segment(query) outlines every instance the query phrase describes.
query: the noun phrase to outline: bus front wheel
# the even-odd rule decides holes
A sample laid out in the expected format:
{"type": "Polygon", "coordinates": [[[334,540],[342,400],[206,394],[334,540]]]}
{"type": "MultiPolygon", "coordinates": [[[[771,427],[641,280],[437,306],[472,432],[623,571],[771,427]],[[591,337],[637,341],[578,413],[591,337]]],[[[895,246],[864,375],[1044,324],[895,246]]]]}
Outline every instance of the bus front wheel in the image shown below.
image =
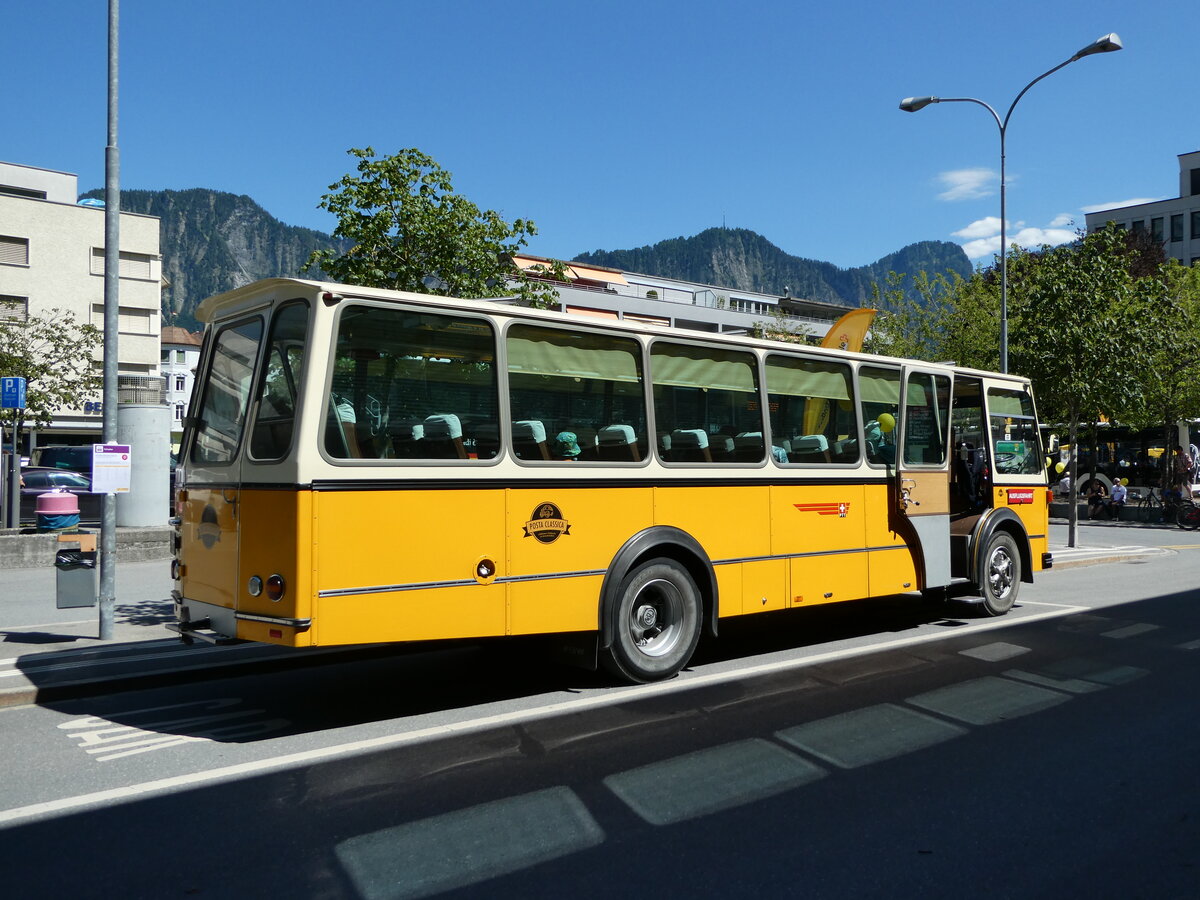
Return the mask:
{"type": "Polygon", "coordinates": [[[978,583],[983,599],[983,609],[990,616],[1005,615],[1012,607],[1017,597],[1021,580],[1021,559],[1015,540],[1008,533],[998,532],[992,535],[980,560],[978,583]]]}
{"type": "Polygon", "coordinates": [[[603,662],[610,672],[632,682],[643,683],[665,679],[679,672],[690,659],[697,645],[701,631],[702,607],[699,591],[689,573],[674,560],[659,557],[633,569],[625,577],[617,594],[617,608],[611,621],[614,628],[611,643],[604,654],[603,662]]]}

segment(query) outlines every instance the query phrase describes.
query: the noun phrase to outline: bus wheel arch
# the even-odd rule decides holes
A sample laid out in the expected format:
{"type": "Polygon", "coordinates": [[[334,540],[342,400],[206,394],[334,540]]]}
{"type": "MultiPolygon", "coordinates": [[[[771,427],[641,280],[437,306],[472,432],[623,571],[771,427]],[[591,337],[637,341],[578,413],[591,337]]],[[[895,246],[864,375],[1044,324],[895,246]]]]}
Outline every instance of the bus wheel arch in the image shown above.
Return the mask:
{"type": "Polygon", "coordinates": [[[670,527],[651,527],[631,537],[615,556],[606,573],[601,590],[598,622],[600,655],[607,668],[632,681],[651,681],[672,676],[689,661],[703,629],[716,634],[717,608],[716,578],[710,560],[698,542],[684,531],[670,527]],[[647,654],[635,652],[634,643],[648,634],[646,627],[664,627],[664,637],[647,640],[647,654]],[[672,620],[654,623],[655,616],[665,616],[672,620]],[[639,619],[639,610],[649,621],[639,619]]]}
{"type": "Polygon", "coordinates": [[[1015,603],[1022,581],[1032,582],[1032,557],[1027,536],[1018,517],[1008,509],[999,509],[983,523],[977,538],[973,572],[974,579],[983,599],[982,608],[987,615],[998,616],[1006,614],[1015,603]]]}
{"type": "Polygon", "coordinates": [[[972,555],[974,565],[971,571],[976,571],[983,549],[998,530],[1008,533],[1014,542],[1018,553],[1021,569],[1021,581],[1033,584],[1033,558],[1027,532],[1021,519],[1009,509],[1002,507],[994,510],[980,521],[973,542],[974,551],[972,555]]]}

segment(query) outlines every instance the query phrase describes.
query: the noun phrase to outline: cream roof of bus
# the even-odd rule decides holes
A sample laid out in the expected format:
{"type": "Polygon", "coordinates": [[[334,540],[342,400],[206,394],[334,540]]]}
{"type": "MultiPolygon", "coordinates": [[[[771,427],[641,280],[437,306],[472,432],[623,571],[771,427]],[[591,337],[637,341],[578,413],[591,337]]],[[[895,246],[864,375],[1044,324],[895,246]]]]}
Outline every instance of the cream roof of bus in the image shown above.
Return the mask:
{"type": "MultiPolygon", "coordinates": [[[[261,280],[208,298],[199,305],[196,316],[199,321],[206,323],[242,308],[253,308],[273,299],[291,299],[299,295],[312,297],[322,292],[329,292],[345,298],[412,302],[420,305],[471,310],[487,314],[558,323],[568,323],[575,329],[601,325],[598,321],[581,322],[579,317],[555,311],[538,310],[520,306],[498,304],[495,300],[467,299],[291,278],[279,277],[261,280]]],[[[714,339],[725,345],[738,345],[770,351],[790,350],[833,359],[855,359],[868,363],[912,364],[915,360],[761,339],[747,336],[694,331],[638,321],[604,320],[603,330],[622,330],[637,334],[650,334],[699,343],[714,339]]],[[[952,364],[915,361],[922,367],[1028,385],[1028,379],[1018,375],[959,367],[952,364]]]]}

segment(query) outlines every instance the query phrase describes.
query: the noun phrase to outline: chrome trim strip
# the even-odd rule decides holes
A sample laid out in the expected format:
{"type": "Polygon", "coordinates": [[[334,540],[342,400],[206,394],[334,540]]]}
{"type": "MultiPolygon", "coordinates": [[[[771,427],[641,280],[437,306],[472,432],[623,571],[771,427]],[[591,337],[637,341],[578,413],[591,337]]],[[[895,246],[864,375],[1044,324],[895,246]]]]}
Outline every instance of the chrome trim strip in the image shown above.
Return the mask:
{"type": "MultiPolygon", "coordinates": [[[[355,588],[322,589],[317,595],[320,599],[371,594],[404,592],[417,590],[469,586],[481,584],[474,579],[455,580],[402,584],[367,586],[355,588]]],[[[713,561],[713,566],[752,562],[844,555],[880,551],[910,549],[905,545],[888,545],[875,547],[735,558],[713,561]]],[[[605,575],[606,569],[543,573],[517,576],[501,576],[494,579],[491,584],[518,583],[605,575]]]]}
{"type": "Polygon", "coordinates": [[[241,620],[275,624],[299,628],[307,628],[311,626],[312,622],[312,618],[301,619],[269,616],[237,612],[234,618],[241,620]]]}

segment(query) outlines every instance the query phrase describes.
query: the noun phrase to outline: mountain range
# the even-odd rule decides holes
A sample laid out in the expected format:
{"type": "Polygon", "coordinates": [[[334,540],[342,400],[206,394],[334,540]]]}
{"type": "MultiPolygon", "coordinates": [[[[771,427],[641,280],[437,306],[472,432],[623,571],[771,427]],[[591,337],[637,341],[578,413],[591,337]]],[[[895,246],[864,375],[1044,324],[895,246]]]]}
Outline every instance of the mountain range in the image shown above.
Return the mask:
{"type": "MultiPolygon", "coordinates": [[[[156,216],[161,220],[160,243],[164,274],[170,285],[163,290],[164,322],[196,330],[195,308],[203,298],[267,277],[296,276],[313,250],[332,248],[343,252],[348,244],[316,230],[283,224],[248,196],[199,188],[186,190],[122,190],[122,211],[156,216]]],[[[871,284],[883,281],[889,271],[910,273],[955,271],[968,277],[973,268],[959,244],[931,240],[912,244],[869,265],[849,269],[788,254],[757,233],[746,229],[711,228],[691,237],[679,237],[632,250],[594,251],[575,256],[576,261],[651,275],[709,284],[735,290],[744,290],[858,306],[871,297],[871,284]]],[[[93,190],[81,196],[103,200],[103,190],[93,190]]]]}
{"type": "Polygon", "coordinates": [[[576,256],[576,261],[636,272],[750,291],[858,306],[870,299],[874,282],[883,283],[889,272],[909,273],[954,271],[968,278],[974,269],[960,245],[951,242],[927,241],[911,244],[868,265],[844,270],[830,263],[790,255],[754,231],[743,229],[711,228],[691,237],[679,237],[632,250],[594,251],[576,256]]]}

